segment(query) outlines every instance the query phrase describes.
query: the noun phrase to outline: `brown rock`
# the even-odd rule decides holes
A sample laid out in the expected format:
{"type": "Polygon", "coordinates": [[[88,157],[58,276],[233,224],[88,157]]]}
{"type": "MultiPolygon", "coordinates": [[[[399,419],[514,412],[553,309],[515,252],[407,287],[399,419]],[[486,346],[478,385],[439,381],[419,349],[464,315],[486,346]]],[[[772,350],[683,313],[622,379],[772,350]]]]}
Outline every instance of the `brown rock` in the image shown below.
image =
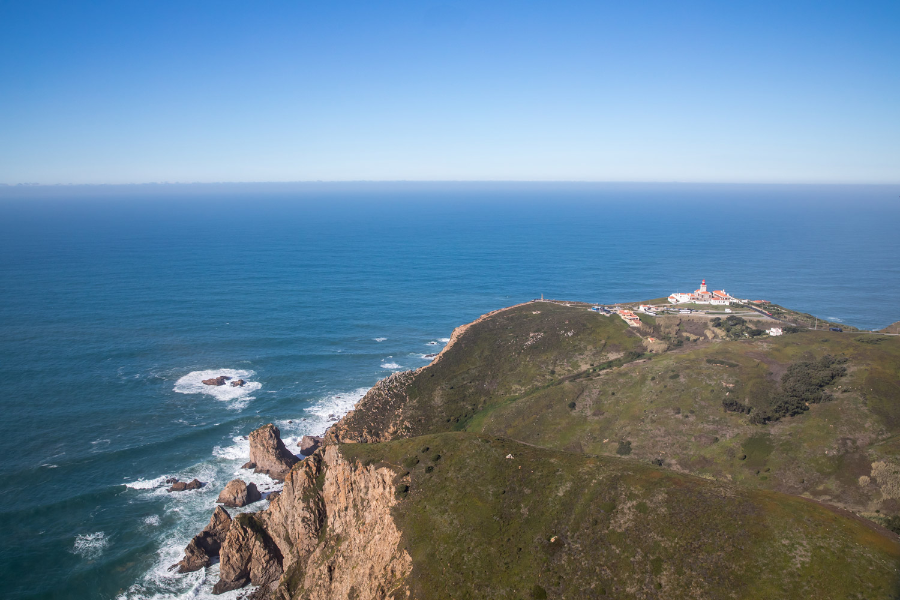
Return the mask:
{"type": "Polygon", "coordinates": [[[243,469],[254,469],[256,468],[256,464],[251,461],[246,463],[240,468],[243,469]]]}
{"type": "Polygon", "coordinates": [[[270,503],[273,502],[280,496],[281,492],[279,491],[275,491],[270,493],[269,493],[267,497],[266,498],[270,503]]]}
{"type": "Polygon", "coordinates": [[[202,488],[203,484],[195,478],[191,482],[187,483],[183,482],[176,482],[166,491],[171,492],[189,491],[202,488]]]}
{"type": "Polygon", "coordinates": [[[201,533],[194,537],[185,549],[185,557],[178,563],[172,565],[171,570],[177,567],[179,573],[193,572],[211,565],[212,558],[218,556],[223,543],[231,526],[232,519],[222,507],[216,507],[208,525],[201,533]]]}
{"type": "Polygon", "coordinates": [[[282,566],[283,558],[282,553],[254,514],[243,513],[234,519],[220,551],[220,579],[213,588],[213,594],[219,594],[242,587],[250,583],[266,588],[277,584],[283,572],[282,566]]]}
{"type": "Polygon", "coordinates": [[[238,478],[229,482],[218,496],[216,502],[232,507],[242,507],[258,501],[262,498],[261,494],[254,483],[244,484],[246,483],[238,478]]]}
{"type": "Polygon", "coordinates": [[[280,430],[271,423],[261,427],[250,434],[250,462],[255,463],[255,472],[264,473],[277,480],[283,481],[293,465],[300,461],[295,456],[289,452],[280,438],[280,430]]]}
{"type": "Polygon", "coordinates": [[[231,381],[230,385],[233,387],[242,387],[245,385],[246,381],[242,379],[236,379],[238,380],[231,381]]]}
{"type": "Polygon", "coordinates": [[[225,384],[225,382],[231,379],[231,377],[222,375],[217,377],[209,379],[203,380],[202,381],[203,384],[213,386],[221,386],[225,384]]]}
{"type": "Polygon", "coordinates": [[[307,456],[311,455],[322,443],[322,437],[304,435],[301,440],[300,447],[300,451],[302,455],[307,456]]]}

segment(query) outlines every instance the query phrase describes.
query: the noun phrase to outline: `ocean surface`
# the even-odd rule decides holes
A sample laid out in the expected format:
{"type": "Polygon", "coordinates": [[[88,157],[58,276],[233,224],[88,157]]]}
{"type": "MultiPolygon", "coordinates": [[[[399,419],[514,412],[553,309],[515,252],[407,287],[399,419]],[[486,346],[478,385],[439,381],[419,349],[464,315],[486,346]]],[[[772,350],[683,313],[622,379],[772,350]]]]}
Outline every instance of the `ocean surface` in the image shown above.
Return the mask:
{"type": "MultiPolygon", "coordinates": [[[[216,579],[216,569],[181,576],[168,571],[192,536],[208,522],[218,492],[248,459],[247,434],[261,424],[275,421],[292,450],[302,434],[320,434],[378,380],[397,370],[420,367],[445,344],[454,328],[494,309],[539,297],[604,302],[643,300],[697,288],[702,279],[739,297],[761,298],[863,328],[880,328],[900,319],[900,209],[897,186],[773,186],[590,184],[359,184],[60,187],[0,187],[0,409],[0,531],[0,595],[4,598],[205,598],[216,579]],[[222,373],[250,381],[244,388],[202,386],[200,379],[222,373]],[[206,482],[202,490],[168,494],[163,483],[169,477],[206,482]]],[[[278,487],[264,476],[251,476],[264,491],[278,487]]]]}

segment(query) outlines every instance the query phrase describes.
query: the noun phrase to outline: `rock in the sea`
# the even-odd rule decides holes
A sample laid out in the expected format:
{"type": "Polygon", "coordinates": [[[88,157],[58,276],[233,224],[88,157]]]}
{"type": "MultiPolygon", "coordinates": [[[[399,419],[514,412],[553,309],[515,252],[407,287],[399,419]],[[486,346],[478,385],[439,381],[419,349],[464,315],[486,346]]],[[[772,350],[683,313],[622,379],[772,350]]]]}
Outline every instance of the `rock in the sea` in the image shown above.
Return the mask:
{"type": "Polygon", "coordinates": [[[242,379],[236,379],[238,380],[231,381],[230,385],[233,387],[241,387],[245,385],[246,381],[242,379]]]}
{"type": "Polygon", "coordinates": [[[222,375],[217,377],[209,379],[203,380],[202,381],[203,384],[213,386],[220,386],[224,385],[227,381],[232,378],[230,377],[222,375]]]}
{"type": "Polygon", "coordinates": [[[281,439],[279,429],[270,423],[259,428],[250,434],[250,462],[255,463],[255,472],[264,473],[277,480],[283,481],[292,466],[300,461],[295,455],[288,451],[281,439]]]}
{"type": "Polygon", "coordinates": [[[301,438],[300,447],[300,451],[302,455],[307,456],[311,455],[322,443],[322,437],[305,435],[301,438]]]}
{"type": "Polygon", "coordinates": [[[191,482],[187,483],[183,482],[177,482],[173,483],[171,487],[166,491],[171,492],[176,492],[193,490],[202,488],[203,484],[195,478],[191,482]]]}
{"type": "Polygon", "coordinates": [[[243,587],[249,583],[268,589],[278,582],[283,572],[283,556],[277,545],[254,514],[244,513],[235,518],[220,551],[220,579],[213,588],[213,594],[219,594],[243,587]]]}
{"type": "Polygon", "coordinates": [[[254,483],[247,484],[238,478],[229,482],[218,496],[216,502],[232,507],[242,507],[258,501],[262,498],[261,494],[254,483]]]}
{"type": "Polygon", "coordinates": [[[171,570],[177,567],[179,573],[192,572],[211,565],[213,558],[219,555],[221,547],[225,540],[232,523],[232,519],[222,507],[216,507],[209,523],[203,531],[194,537],[185,549],[185,557],[178,563],[172,565],[171,570]]]}
{"type": "Polygon", "coordinates": [[[279,491],[275,491],[270,493],[269,493],[267,497],[266,498],[270,503],[273,502],[280,496],[281,492],[279,491]]]}
{"type": "Polygon", "coordinates": [[[256,464],[251,461],[246,463],[240,468],[243,469],[254,469],[256,468],[256,464]]]}

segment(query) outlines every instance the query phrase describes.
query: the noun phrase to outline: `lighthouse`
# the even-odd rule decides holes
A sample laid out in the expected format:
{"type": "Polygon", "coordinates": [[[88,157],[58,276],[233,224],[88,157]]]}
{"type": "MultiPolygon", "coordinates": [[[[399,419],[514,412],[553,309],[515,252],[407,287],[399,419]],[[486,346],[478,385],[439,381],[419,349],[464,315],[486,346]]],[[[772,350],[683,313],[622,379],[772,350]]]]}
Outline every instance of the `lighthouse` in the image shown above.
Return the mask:
{"type": "Polygon", "coordinates": [[[700,290],[698,290],[702,293],[706,293],[707,291],[707,287],[705,279],[703,279],[701,285],[700,290]]]}

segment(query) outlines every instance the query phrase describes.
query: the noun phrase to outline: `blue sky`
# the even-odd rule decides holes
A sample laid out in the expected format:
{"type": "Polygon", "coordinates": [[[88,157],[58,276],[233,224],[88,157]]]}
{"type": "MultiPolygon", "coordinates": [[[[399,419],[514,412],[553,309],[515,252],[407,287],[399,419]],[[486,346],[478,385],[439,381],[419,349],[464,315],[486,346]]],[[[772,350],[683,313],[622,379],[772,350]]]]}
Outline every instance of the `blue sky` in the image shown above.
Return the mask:
{"type": "Polygon", "coordinates": [[[354,2],[181,0],[65,2],[0,0],[0,183],[97,183],[341,180],[512,180],[899,183],[900,177],[900,2],[675,2],[354,2]]]}

